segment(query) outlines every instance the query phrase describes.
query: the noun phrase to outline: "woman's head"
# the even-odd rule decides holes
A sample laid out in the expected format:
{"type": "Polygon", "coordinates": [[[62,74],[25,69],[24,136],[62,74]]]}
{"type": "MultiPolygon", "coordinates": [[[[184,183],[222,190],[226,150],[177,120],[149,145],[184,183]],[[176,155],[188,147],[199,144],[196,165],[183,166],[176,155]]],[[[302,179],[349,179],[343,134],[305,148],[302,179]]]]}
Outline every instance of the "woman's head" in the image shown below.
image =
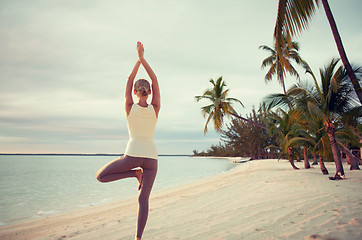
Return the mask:
{"type": "Polygon", "coordinates": [[[150,85],[148,81],[144,79],[140,79],[135,82],[134,87],[135,94],[139,97],[144,96],[148,96],[151,92],[151,90],[150,85]]]}

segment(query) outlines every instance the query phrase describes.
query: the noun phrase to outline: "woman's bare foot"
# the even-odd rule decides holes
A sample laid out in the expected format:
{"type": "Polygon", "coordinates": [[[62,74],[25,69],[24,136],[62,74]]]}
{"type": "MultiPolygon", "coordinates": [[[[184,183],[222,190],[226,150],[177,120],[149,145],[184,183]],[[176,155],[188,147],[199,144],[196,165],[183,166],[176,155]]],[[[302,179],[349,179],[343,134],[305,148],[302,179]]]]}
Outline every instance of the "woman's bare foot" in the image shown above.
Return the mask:
{"type": "Polygon", "coordinates": [[[140,190],[142,186],[143,174],[143,173],[142,169],[138,169],[137,171],[136,169],[136,177],[139,184],[138,190],[140,190]]]}

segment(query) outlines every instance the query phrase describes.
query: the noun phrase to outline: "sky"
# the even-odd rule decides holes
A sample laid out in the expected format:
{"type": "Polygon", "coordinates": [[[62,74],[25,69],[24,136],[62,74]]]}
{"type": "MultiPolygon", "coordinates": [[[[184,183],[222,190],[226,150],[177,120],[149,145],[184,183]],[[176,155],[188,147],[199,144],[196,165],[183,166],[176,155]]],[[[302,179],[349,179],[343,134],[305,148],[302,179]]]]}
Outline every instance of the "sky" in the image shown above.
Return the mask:
{"type": "MultiPolygon", "coordinates": [[[[0,0],[0,153],[123,153],[128,140],[126,116],[124,109],[124,93],[127,78],[137,60],[136,42],[143,41],[145,49],[145,57],[157,75],[161,91],[161,108],[154,138],[160,154],[192,154],[193,150],[204,151],[214,144],[218,144],[220,137],[210,126],[207,135],[203,133],[205,121],[199,109],[208,102],[195,102],[194,96],[200,95],[212,85],[208,81],[222,76],[231,92],[229,96],[239,99],[246,107],[234,106],[239,113],[244,116],[260,103],[267,94],[282,92],[282,88],[275,79],[266,84],[263,78],[268,69],[261,69],[261,61],[269,55],[258,47],[262,45],[272,46],[278,0],[258,0],[254,1],[228,0],[217,1],[211,0],[167,0],[126,0],[110,1],[80,0],[44,1],[0,0]]],[[[300,54],[309,64],[315,73],[338,54],[324,11],[320,7],[316,12],[308,30],[303,32],[296,40],[300,43],[300,54]]],[[[362,2],[358,0],[329,0],[349,61],[362,65],[361,43],[362,2]]],[[[287,88],[296,83],[296,78],[288,76],[286,80],[287,88]]],[[[141,68],[136,78],[148,78],[147,73],[141,68]]],[[[311,81],[310,77],[298,70],[302,80],[311,81]]]]}

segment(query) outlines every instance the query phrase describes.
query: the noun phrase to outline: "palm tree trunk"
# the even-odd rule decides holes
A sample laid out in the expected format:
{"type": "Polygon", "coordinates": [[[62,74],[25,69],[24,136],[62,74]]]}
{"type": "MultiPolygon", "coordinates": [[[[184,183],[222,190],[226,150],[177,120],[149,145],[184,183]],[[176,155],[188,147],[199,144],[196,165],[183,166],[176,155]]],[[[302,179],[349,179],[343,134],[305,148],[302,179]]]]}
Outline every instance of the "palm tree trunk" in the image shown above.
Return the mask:
{"type": "Polygon", "coordinates": [[[248,122],[257,126],[261,128],[267,129],[267,127],[263,125],[259,124],[255,122],[245,118],[233,113],[230,113],[231,115],[244,121],[248,122]]]}
{"type": "Polygon", "coordinates": [[[334,127],[332,123],[325,122],[324,124],[326,131],[327,134],[329,138],[332,152],[336,168],[336,173],[334,179],[343,179],[344,177],[344,172],[343,167],[336,140],[334,134],[334,127]]]}
{"type": "Polygon", "coordinates": [[[321,170],[321,171],[324,175],[329,174],[327,169],[324,164],[323,159],[319,154],[319,162],[321,170]]]}
{"type": "MultiPolygon", "coordinates": [[[[351,165],[352,164],[351,157],[350,156],[346,154],[346,158],[347,164],[351,165]]],[[[341,150],[342,152],[344,151],[342,150],[341,150]]]]}
{"type": "Polygon", "coordinates": [[[308,155],[306,147],[303,147],[304,157],[304,165],[305,169],[309,169],[310,167],[309,160],[308,159],[308,155]]]}
{"type": "Polygon", "coordinates": [[[343,46],[342,41],[337,28],[333,15],[330,8],[327,0],[322,0],[323,6],[328,20],[335,40],[339,54],[351,81],[358,97],[361,104],[362,104],[362,91],[357,79],[357,78],[350,64],[343,46]]]}
{"type": "Polygon", "coordinates": [[[314,161],[313,161],[312,165],[317,165],[318,163],[318,161],[315,153],[312,152],[313,157],[314,161]]]}
{"type": "Polygon", "coordinates": [[[348,164],[352,165],[350,167],[350,170],[360,170],[359,165],[358,167],[358,163],[355,157],[349,150],[349,149],[344,146],[344,144],[339,141],[336,142],[342,147],[341,150],[346,154],[347,160],[348,161],[349,159],[350,163],[348,164]]]}
{"type": "Polygon", "coordinates": [[[292,155],[292,148],[290,147],[289,146],[288,151],[289,161],[291,165],[293,168],[293,169],[298,170],[299,168],[295,166],[292,155]]]}
{"type": "Polygon", "coordinates": [[[346,157],[348,162],[349,162],[350,166],[350,170],[360,170],[359,166],[358,166],[357,162],[354,157],[349,154],[346,153],[346,157]]]}

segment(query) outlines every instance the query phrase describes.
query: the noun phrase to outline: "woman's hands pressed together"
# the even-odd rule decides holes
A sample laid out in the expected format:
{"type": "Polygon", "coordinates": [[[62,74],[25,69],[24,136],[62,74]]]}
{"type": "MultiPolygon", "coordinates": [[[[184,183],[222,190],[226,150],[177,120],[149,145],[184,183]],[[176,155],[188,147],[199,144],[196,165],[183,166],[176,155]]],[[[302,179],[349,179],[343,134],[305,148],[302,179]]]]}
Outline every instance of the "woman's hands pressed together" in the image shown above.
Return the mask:
{"type": "Polygon", "coordinates": [[[138,41],[137,44],[137,53],[140,61],[144,59],[144,48],[142,43],[138,41]]]}

